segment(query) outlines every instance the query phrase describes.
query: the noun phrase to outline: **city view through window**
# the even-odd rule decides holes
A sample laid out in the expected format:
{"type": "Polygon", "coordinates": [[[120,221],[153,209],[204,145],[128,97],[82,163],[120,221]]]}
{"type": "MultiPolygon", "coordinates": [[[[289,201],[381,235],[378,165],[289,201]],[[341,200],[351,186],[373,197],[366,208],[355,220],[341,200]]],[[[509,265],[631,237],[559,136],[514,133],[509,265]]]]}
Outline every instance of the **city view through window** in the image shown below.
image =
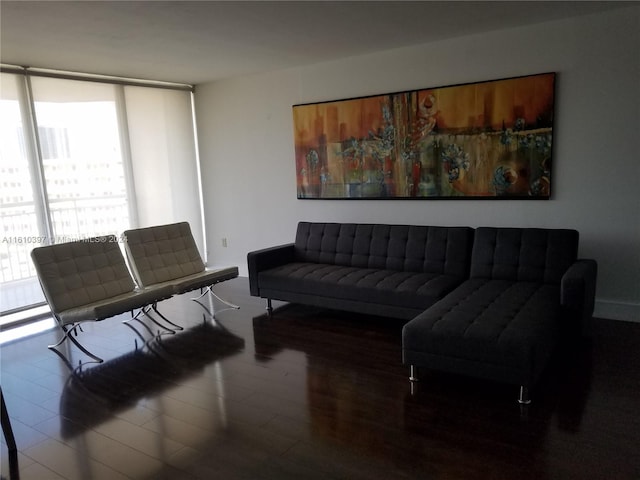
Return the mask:
{"type": "Polygon", "coordinates": [[[33,118],[28,113],[32,107],[26,104],[21,76],[2,73],[0,108],[0,282],[0,311],[7,312],[44,302],[44,298],[38,283],[30,256],[31,250],[37,246],[74,240],[105,234],[119,234],[130,226],[127,183],[121,145],[121,134],[114,86],[106,84],[81,85],[87,83],[44,78],[33,79],[33,118]]]}

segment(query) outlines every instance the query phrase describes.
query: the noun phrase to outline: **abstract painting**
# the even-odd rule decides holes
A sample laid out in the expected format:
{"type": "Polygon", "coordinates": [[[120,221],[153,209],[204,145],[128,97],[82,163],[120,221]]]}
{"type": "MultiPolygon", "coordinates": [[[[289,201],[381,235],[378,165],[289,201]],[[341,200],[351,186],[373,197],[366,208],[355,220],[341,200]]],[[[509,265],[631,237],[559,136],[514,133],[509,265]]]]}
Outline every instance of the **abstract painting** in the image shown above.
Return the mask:
{"type": "Polygon", "coordinates": [[[341,100],[293,105],[297,196],[304,199],[549,199],[550,193],[555,81],[555,72],[535,75],[341,100]]]}

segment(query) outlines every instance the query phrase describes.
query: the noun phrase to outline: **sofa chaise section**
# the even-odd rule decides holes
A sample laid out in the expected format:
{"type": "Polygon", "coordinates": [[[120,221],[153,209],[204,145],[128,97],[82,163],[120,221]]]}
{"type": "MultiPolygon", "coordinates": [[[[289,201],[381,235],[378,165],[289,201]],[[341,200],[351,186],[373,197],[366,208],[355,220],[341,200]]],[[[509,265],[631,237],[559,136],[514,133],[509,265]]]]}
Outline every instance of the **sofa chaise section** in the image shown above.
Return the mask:
{"type": "Polygon", "coordinates": [[[593,311],[593,298],[595,289],[596,263],[592,260],[577,260],[578,232],[571,230],[499,228],[478,228],[475,233],[469,279],[445,297],[407,323],[403,329],[403,361],[412,367],[411,378],[416,381],[415,366],[488,379],[520,386],[520,403],[528,403],[528,391],[536,382],[561,339],[571,340],[580,336],[593,311]]]}
{"type": "Polygon", "coordinates": [[[299,222],[294,243],[252,252],[247,256],[250,281],[250,294],[267,299],[270,313],[272,299],[405,319],[410,319],[449,293],[468,277],[473,230],[468,227],[444,227],[397,225],[320,223],[299,222]]]}

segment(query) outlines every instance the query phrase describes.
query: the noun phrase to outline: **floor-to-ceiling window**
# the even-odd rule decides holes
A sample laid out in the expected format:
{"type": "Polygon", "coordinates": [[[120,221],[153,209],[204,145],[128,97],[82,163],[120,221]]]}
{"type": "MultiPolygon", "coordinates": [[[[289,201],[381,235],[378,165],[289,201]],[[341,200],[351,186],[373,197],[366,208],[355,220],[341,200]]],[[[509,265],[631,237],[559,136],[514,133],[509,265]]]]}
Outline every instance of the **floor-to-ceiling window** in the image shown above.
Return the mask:
{"type": "Polygon", "coordinates": [[[202,231],[196,153],[191,104],[191,88],[187,86],[158,87],[92,78],[85,79],[59,75],[42,75],[29,71],[13,73],[4,68],[0,82],[0,314],[25,309],[45,302],[30,258],[30,251],[37,246],[81,239],[96,235],[113,234],[119,235],[128,228],[164,222],[189,220],[197,233],[202,231]],[[143,111],[139,106],[141,97],[145,98],[143,111]],[[179,152],[170,146],[177,143],[181,146],[179,152]],[[178,170],[183,178],[175,178],[178,170]]]}
{"type": "Polygon", "coordinates": [[[0,291],[0,311],[9,311],[23,306],[43,302],[44,298],[35,277],[35,273],[29,255],[31,248],[43,244],[47,233],[40,228],[42,217],[41,207],[36,178],[38,174],[35,170],[36,166],[32,161],[34,156],[30,122],[24,118],[30,116],[27,111],[26,92],[20,75],[0,74],[0,233],[2,237],[0,243],[0,277],[2,284],[0,291]]]}
{"type": "Polygon", "coordinates": [[[44,175],[44,184],[50,217],[52,234],[56,243],[90,236],[121,232],[130,227],[129,204],[135,209],[135,198],[128,198],[126,171],[120,133],[116,95],[120,86],[106,84],[36,77],[31,80],[41,158],[44,175]]]}

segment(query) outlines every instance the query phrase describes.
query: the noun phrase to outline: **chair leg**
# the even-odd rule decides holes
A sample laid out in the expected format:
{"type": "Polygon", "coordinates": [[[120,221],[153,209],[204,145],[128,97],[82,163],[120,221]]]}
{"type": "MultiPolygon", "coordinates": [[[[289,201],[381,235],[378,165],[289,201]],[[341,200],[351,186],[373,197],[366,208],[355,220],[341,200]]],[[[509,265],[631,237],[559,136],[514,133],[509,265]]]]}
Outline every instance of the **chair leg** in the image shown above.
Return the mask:
{"type": "Polygon", "coordinates": [[[98,363],[102,363],[103,359],[97,356],[88,350],[82,345],[78,341],[75,337],[77,334],[76,329],[80,329],[82,331],[80,324],[76,323],[69,327],[68,325],[60,326],[64,333],[63,337],[55,344],[47,346],[48,348],[54,350],[63,343],[67,339],[71,341],[75,345],[85,354],[90,357],[98,363]]]}
{"type": "Polygon", "coordinates": [[[273,313],[272,301],[269,297],[267,300],[267,305],[266,309],[268,313],[268,314],[270,317],[273,313]]]}
{"type": "Polygon", "coordinates": [[[213,296],[218,300],[233,309],[240,309],[240,306],[239,306],[228,301],[222,298],[215,293],[211,288],[212,287],[208,287],[211,294],[213,296]]]}
{"type": "Polygon", "coordinates": [[[196,301],[205,296],[207,292],[207,290],[203,288],[200,288],[200,295],[197,297],[190,298],[191,300],[196,301]]]}
{"type": "MultiPolygon", "coordinates": [[[[140,308],[138,312],[134,315],[132,311],[132,317],[121,322],[131,328],[140,336],[140,333],[130,324],[134,321],[139,322],[152,336],[157,337],[164,335],[172,335],[183,328],[180,327],[173,329],[161,323],[150,314],[151,306],[147,305],[147,306],[140,308]],[[143,322],[141,318],[140,318],[143,314],[154,324],[162,329],[162,331],[158,330],[156,335],[154,334],[150,326],[143,322]]],[[[158,312],[158,314],[165,318],[163,315],[158,312]]]]}
{"type": "MultiPolygon", "coordinates": [[[[153,304],[152,306],[151,304],[151,309],[158,315],[167,323],[174,327],[175,329],[180,331],[184,330],[184,328],[172,322],[157,309],[157,304],[153,304]]],[[[160,325],[159,323],[152,318],[149,314],[148,309],[145,313],[148,317],[152,319],[156,324],[160,325]]]]}
{"type": "Polygon", "coordinates": [[[8,413],[3,394],[1,388],[0,391],[1,424],[7,446],[10,453],[16,451],[17,449],[16,443],[12,427],[8,413]]]}
{"type": "Polygon", "coordinates": [[[212,286],[208,286],[204,289],[205,290],[201,289],[201,295],[197,297],[193,298],[191,298],[191,300],[196,301],[198,300],[204,296],[208,293],[209,293],[215,298],[224,304],[234,309],[240,309],[240,306],[239,306],[228,301],[222,298],[213,291],[212,286]]]}
{"type": "Polygon", "coordinates": [[[14,434],[1,388],[0,391],[1,424],[8,450],[9,472],[9,479],[18,479],[19,477],[18,452],[14,434]]]}

